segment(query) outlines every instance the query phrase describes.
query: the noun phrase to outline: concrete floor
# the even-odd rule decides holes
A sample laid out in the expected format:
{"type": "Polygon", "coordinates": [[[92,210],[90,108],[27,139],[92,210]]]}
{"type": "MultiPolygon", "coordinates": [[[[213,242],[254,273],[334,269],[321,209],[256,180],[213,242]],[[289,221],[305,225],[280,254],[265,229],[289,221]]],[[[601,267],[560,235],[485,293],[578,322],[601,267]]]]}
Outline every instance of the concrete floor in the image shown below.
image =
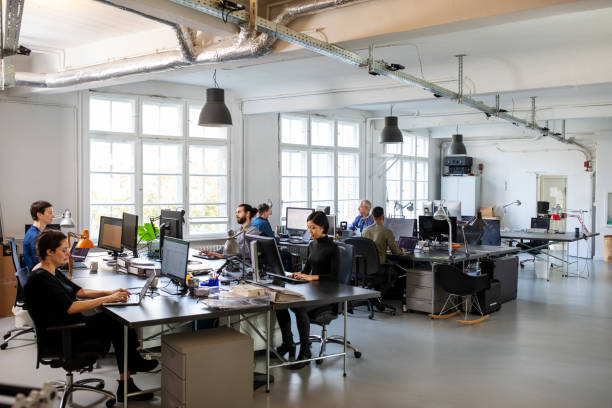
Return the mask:
{"type": "MultiPolygon", "coordinates": [[[[342,378],[342,359],[325,361],[321,366],[312,365],[296,372],[280,368],[273,371],[276,381],[268,395],[263,388],[254,393],[254,407],[415,407],[612,407],[612,264],[592,262],[590,279],[563,278],[556,271],[550,281],[535,279],[532,263],[520,272],[518,300],[506,304],[486,321],[473,327],[463,326],[453,321],[433,321],[421,314],[402,314],[395,317],[379,315],[372,322],[362,310],[349,317],[349,339],[363,351],[363,357],[357,360],[351,355],[348,360],[348,377],[342,378]]],[[[62,378],[62,372],[45,367],[35,370],[35,348],[23,342],[13,342],[7,350],[0,352],[0,382],[39,386],[45,380],[62,378]]],[[[107,379],[107,389],[115,391],[116,372],[111,359],[106,359],[101,368],[90,374],[107,379]]],[[[134,378],[141,387],[159,385],[159,374],[140,374],[134,378]]],[[[90,406],[103,406],[103,402],[90,394],[76,394],[75,401],[90,406]]],[[[12,326],[12,319],[0,319],[0,333],[12,326]]],[[[134,403],[129,406],[160,406],[159,394],[152,403],[134,403]]],[[[342,333],[341,319],[332,325],[329,333],[342,333]]],[[[262,372],[263,366],[261,357],[256,366],[262,372]]],[[[328,351],[333,351],[340,346],[330,345],[328,351]]]]}

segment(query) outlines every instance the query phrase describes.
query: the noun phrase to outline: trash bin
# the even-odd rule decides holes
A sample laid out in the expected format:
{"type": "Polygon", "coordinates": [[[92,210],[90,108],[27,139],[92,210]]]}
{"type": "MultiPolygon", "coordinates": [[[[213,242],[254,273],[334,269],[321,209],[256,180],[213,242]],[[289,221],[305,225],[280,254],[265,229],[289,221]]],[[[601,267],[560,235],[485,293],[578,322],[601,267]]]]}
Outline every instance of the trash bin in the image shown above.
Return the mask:
{"type": "Polygon", "coordinates": [[[549,279],[548,273],[549,275],[548,265],[546,260],[538,259],[536,259],[534,263],[535,268],[536,278],[541,279],[545,279],[549,279]]]}
{"type": "Polygon", "coordinates": [[[605,235],[604,238],[604,261],[607,262],[612,262],[612,235],[605,235]]]}

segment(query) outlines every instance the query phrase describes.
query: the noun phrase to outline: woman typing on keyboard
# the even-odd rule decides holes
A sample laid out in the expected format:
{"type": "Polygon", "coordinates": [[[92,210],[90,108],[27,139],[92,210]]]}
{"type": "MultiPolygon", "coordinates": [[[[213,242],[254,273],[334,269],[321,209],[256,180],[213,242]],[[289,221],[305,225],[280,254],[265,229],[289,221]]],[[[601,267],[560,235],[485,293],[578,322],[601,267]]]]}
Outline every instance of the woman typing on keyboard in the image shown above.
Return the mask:
{"type": "MultiPolygon", "coordinates": [[[[329,225],[326,214],[320,210],[309,215],[307,219],[307,227],[313,240],[308,247],[308,254],[306,264],[302,272],[294,273],[291,277],[311,281],[315,280],[336,282],[339,266],[339,250],[331,238],[327,236],[329,225]]],[[[296,318],[300,341],[300,349],[297,359],[301,360],[311,358],[311,354],[309,337],[310,331],[310,322],[308,314],[309,308],[291,308],[296,318]]],[[[288,310],[278,310],[276,314],[282,335],[282,345],[276,349],[279,355],[290,353],[291,356],[295,355],[295,346],[291,329],[291,322],[288,310]]],[[[305,362],[289,366],[290,369],[300,369],[310,363],[305,362]]]]}
{"type": "MultiPolygon", "coordinates": [[[[156,360],[144,360],[137,351],[138,339],[134,329],[129,330],[128,343],[129,359],[128,363],[129,373],[123,373],[123,326],[103,313],[83,315],[84,312],[90,312],[104,303],[125,301],[130,294],[126,289],[119,289],[105,291],[82,288],[67,278],[57,269],[68,261],[68,242],[65,234],[56,230],[48,230],[40,234],[36,242],[37,255],[41,262],[33,268],[24,289],[24,295],[28,311],[37,325],[37,334],[44,337],[45,344],[61,349],[61,339],[58,331],[51,334],[46,331],[46,327],[85,323],[86,327],[72,330],[72,344],[76,350],[90,339],[105,344],[103,352],[108,352],[111,342],[114,347],[117,365],[121,377],[116,396],[123,395],[123,382],[124,374],[129,377],[131,373],[151,371],[159,364],[156,360]]],[[[129,398],[136,400],[148,400],[153,398],[153,393],[146,393],[129,398]]],[[[130,393],[140,391],[131,378],[128,379],[128,389],[130,393]]]]}

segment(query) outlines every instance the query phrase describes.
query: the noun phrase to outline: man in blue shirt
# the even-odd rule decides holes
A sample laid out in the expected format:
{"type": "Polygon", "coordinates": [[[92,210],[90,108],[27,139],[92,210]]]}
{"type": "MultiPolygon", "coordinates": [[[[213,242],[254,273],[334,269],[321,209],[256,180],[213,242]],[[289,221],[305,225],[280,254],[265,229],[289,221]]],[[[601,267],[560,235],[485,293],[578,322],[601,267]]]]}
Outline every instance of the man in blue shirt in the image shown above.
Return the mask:
{"type": "Polygon", "coordinates": [[[358,208],[359,214],[354,220],[348,228],[349,230],[362,232],[366,228],[374,224],[374,219],[370,214],[370,210],[372,205],[369,200],[362,200],[358,208]]]}
{"type": "Polygon", "coordinates": [[[278,244],[279,240],[275,235],[268,219],[271,214],[271,208],[267,203],[263,203],[258,206],[258,216],[252,220],[252,225],[257,228],[262,236],[271,237],[276,239],[278,244]]]}
{"type": "Polygon", "coordinates": [[[23,242],[23,252],[24,264],[30,271],[33,270],[34,266],[40,262],[36,254],[36,240],[39,234],[44,231],[47,225],[51,223],[54,217],[52,205],[48,202],[44,201],[37,201],[31,204],[30,211],[33,220],[33,224],[26,233],[23,242]]]}

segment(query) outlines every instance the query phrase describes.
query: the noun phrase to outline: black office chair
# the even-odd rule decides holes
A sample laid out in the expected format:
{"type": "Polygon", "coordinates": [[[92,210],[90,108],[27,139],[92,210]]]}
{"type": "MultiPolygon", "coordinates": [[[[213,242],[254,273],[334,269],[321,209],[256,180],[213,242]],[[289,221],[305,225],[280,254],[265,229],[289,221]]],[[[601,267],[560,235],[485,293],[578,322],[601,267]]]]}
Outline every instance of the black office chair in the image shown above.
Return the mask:
{"type": "MultiPolygon", "coordinates": [[[[24,310],[26,323],[22,326],[16,327],[9,330],[3,335],[3,341],[0,345],[0,349],[4,350],[7,348],[10,341],[26,334],[34,333],[34,330],[31,324],[31,319],[27,312],[23,299],[23,287],[19,283],[19,279],[17,279],[17,295],[15,305],[24,310]]],[[[12,254],[12,258],[16,273],[21,269],[16,243],[14,238],[10,238],[9,241],[10,249],[12,254]]]]}
{"type": "MultiPolygon", "coordinates": [[[[548,241],[534,240],[526,242],[521,242],[517,244],[517,247],[527,251],[527,253],[533,257],[531,259],[527,259],[520,261],[521,268],[524,268],[526,262],[535,262],[538,255],[542,254],[542,249],[549,249],[549,245],[548,241]]],[[[540,228],[548,230],[550,227],[550,218],[546,217],[539,217],[535,218],[531,218],[531,228],[540,228]]]]}
{"type": "MultiPolygon", "coordinates": [[[[57,381],[53,382],[58,392],[63,392],[59,408],[64,408],[68,404],[72,405],[72,394],[77,391],[92,391],[107,397],[106,406],[111,408],[116,402],[116,396],[111,392],[104,390],[105,383],[103,379],[93,378],[84,379],[74,382],[73,377],[74,370],[80,373],[92,371],[95,363],[109,351],[109,344],[95,339],[83,341],[73,345],[72,338],[73,331],[86,327],[86,323],[80,323],[62,326],[48,327],[45,332],[41,332],[38,324],[35,311],[31,316],[33,320],[33,326],[36,334],[37,354],[37,361],[36,368],[39,368],[40,364],[47,365],[53,368],[63,368],[66,372],[66,382],[57,381]],[[57,345],[48,339],[56,332],[61,332],[61,345],[57,345]]],[[[18,271],[18,280],[26,292],[29,272],[25,266],[18,271]]],[[[28,298],[24,295],[24,301],[28,298]]]]}
{"type": "MultiPolygon", "coordinates": [[[[327,326],[339,316],[339,304],[332,304],[317,308],[308,312],[311,323],[322,327],[321,335],[310,335],[310,342],[317,342],[321,343],[319,357],[325,355],[326,347],[327,343],[332,343],[344,345],[344,337],[337,335],[327,336],[327,326]]],[[[340,253],[340,263],[338,279],[338,283],[349,284],[353,271],[353,246],[345,243],[337,243],[340,253]]],[[[347,340],[347,347],[353,350],[355,358],[360,358],[362,353],[353,345],[347,340]]],[[[316,360],[316,364],[321,364],[324,360],[316,360]]]]}
{"type": "Polygon", "coordinates": [[[489,315],[484,315],[478,300],[477,293],[490,288],[490,280],[489,275],[485,274],[477,275],[468,275],[451,265],[446,265],[442,264],[437,266],[437,278],[438,282],[449,295],[442,309],[438,315],[430,314],[429,317],[435,319],[446,319],[460,314],[459,308],[463,303],[465,312],[465,319],[456,321],[463,324],[475,324],[483,321],[489,317],[489,315]],[[467,319],[469,311],[474,309],[479,312],[481,316],[479,319],[471,320],[467,319]],[[455,308],[455,312],[446,313],[455,308]]]}
{"type": "Polygon", "coordinates": [[[375,289],[381,293],[381,297],[374,303],[369,298],[367,303],[370,313],[369,318],[373,320],[375,311],[374,307],[378,308],[380,312],[390,311],[391,315],[396,315],[396,307],[383,302],[382,298],[393,286],[398,277],[395,269],[395,265],[390,263],[382,265],[379,262],[378,250],[373,241],[367,238],[359,237],[355,238],[349,238],[344,241],[348,244],[353,245],[354,251],[354,255],[357,259],[356,263],[357,267],[354,277],[355,284],[364,287],[375,289]]]}

